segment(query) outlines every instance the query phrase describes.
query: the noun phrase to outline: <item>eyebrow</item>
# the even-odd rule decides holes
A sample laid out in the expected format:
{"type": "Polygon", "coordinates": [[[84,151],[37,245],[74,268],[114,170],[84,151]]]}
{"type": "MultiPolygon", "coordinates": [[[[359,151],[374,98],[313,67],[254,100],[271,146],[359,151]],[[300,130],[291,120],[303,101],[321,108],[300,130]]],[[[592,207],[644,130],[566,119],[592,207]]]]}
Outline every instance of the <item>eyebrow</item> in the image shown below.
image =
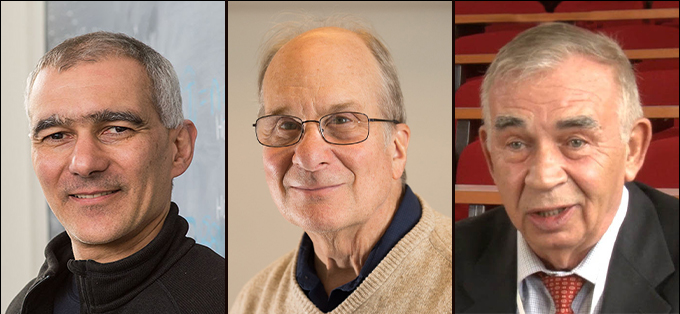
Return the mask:
{"type": "Polygon", "coordinates": [[[571,118],[565,119],[558,121],[556,125],[558,130],[562,130],[571,128],[586,129],[596,129],[600,127],[599,123],[591,117],[582,115],[571,118]]]}
{"type": "MultiPolygon", "coordinates": [[[[137,127],[145,126],[148,123],[137,114],[131,111],[113,111],[107,109],[95,112],[83,117],[82,119],[88,121],[93,124],[97,124],[120,121],[128,122],[137,127]]],[[[38,121],[32,131],[32,137],[36,137],[38,133],[46,129],[56,127],[68,127],[74,124],[75,120],[73,119],[61,117],[57,114],[54,114],[46,118],[38,121]]]]}
{"type": "MultiPolygon", "coordinates": [[[[596,129],[600,127],[599,123],[594,119],[589,116],[582,115],[578,116],[560,120],[556,124],[557,130],[563,130],[572,128],[585,129],[596,129]]],[[[500,116],[496,118],[494,126],[495,130],[500,131],[511,127],[526,128],[527,123],[523,119],[511,116],[500,116]]]]}
{"type": "MultiPolygon", "coordinates": [[[[356,110],[357,104],[354,102],[345,102],[331,105],[327,110],[324,110],[325,114],[345,111],[350,110],[356,110]]],[[[288,107],[284,107],[273,110],[271,113],[264,115],[290,115],[290,111],[288,107]]]]}
{"type": "Polygon", "coordinates": [[[523,120],[519,118],[511,116],[498,116],[495,121],[494,127],[496,131],[501,131],[508,128],[513,127],[518,127],[525,128],[527,123],[523,120]]]}

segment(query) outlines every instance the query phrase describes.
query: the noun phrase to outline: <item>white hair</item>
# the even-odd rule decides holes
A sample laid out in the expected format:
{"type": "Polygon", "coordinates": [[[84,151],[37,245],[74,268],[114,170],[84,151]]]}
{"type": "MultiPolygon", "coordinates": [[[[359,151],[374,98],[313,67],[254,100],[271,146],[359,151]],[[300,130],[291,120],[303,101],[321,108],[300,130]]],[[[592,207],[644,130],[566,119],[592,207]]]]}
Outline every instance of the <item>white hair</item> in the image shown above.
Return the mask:
{"type": "MultiPolygon", "coordinates": [[[[563,23],[545,23],[521,33],[501,49],[485,74],[480,93],[482,111],[485,124],[491,126],[490,107],[489,101],[490,93],[495,84],[509,79],[515,82],[519,82],[553,70],[570,57],[576,55],[584,56],[591,60],[611,67],[614,71],[614,79],[619,89],[617,112],[620,126],[620,137],[623,142],[628,142],[633,123],[643,115],[634,71],[630,62],[618,43],[613,39],[601,33],[594,33],[572,25],[563,23]]],[[[488,127],[490,133],[494,128],[488,127]]]]}

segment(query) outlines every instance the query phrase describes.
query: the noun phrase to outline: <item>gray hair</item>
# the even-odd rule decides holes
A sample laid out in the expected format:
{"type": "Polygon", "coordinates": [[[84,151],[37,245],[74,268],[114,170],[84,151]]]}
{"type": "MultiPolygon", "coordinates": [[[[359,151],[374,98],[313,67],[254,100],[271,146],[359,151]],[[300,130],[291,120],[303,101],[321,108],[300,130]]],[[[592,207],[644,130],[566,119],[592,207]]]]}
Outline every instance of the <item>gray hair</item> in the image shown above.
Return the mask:
{"type": "MultiPolygon", "coordinates": [[[[494,84],[509,79],[516,82],[520,82],[531,77],[553,70],[570,56],[577,55],[584,56],[594,61],[611,67],[614,71],[614,78],[619,88],[620,93],[616,111],[619,118],[621,140],[626,143],[629,139],[630,131],[635,120],[643,117],[635,74],[630,62],[618,43],[613,39],[601,33],[594,33],[572,25],[563,23],[546,23],[525,31],[520,34],[502,48],[486,72],[481,88],[481,106],[485,125],[491,126],[489,96],[494,84]]],[[[489,127],[487,131],[491,132],[493,128],[489,127]]]]}
{"type": "Polygon", "coordinates": [[[42,57],[35,68],[28,76],[25,94],[25,102],[26,112],[30,120],[30,114],[28,105],[30,94],[36,78],[41,70],[48,67],[55,68],[60,72],[65,71],[83,62],[98,62],[110,57],[127,57],[136,60],[145,68],[150,81],[149,93],[150,99],[164,126],[171,129],[179,128],[183,123],[182,101],[179,81],[172,65],[167,59],[150,47],[142,42],[124,34],[99,31],[68,39],[55,47],[42,57]]]}
{"type": "MultiPolygon", "coordinates": [[[[260,105],[258,116],[264,115],[263,86],[264,77],[270,63],[278,51],[287,43],[296,37],[310,30],[322,27],[337,27],[351,31],[360,37],[374,56],[378,64],[381,90],[377,91],[378,95],[380,111],[384,119],[396,120],[402,123],[406,123],[406,114],[403,102],[403,97],[395,65],[390,52],[383,43],[380,38],[369,24],[355,17],[348,15],[335,15],[325,18],[320,18],[305,14],[299,14],[299,21],[291,21],[280,23],[271,28],[265,36],[266,39],[261,47],[258,78],[258,98],[260,105]]],[[[385,133],[386,143],[390,140],[393,128],[392,124],[386,124],[385,133]]],[[[407,178],[405,170],[401,178],[403,184],[407,178]]]]}

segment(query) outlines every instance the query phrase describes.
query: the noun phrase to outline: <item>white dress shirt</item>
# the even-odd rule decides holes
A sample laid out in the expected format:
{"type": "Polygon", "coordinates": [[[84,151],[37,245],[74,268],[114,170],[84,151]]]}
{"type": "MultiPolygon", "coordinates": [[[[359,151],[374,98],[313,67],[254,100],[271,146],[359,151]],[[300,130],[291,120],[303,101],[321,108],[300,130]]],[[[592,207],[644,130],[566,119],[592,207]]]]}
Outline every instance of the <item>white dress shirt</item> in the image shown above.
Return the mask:
{"type": "Polygon", "coordinates": [[[620,228],[627,212],[629,195],[624,185],[620,204],[612,222],[602,237],[579,264],[570,271],[549,271],[527,244],[521,233],[517,230],[517,267],[518,313],[522,313],[519,308],[523,304],[524,313],[533,314],[555,313],[556,311],[554,303],[550,294],[540,278],[534,273],[543,272],[552,276],[565,276],[575,274],[585,279],[583,286],[572,303],[572,309],[574,313],[585,314],[599,313],[602,303],[602,298],[612,252],[620,228]]]}

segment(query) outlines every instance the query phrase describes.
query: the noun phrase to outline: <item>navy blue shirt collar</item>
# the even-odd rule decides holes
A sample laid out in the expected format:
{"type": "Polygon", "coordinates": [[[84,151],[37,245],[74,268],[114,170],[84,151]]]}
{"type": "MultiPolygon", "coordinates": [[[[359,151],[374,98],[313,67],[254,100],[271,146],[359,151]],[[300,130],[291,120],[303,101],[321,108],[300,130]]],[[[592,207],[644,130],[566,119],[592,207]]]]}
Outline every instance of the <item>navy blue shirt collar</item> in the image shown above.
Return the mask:
{"type": "Polygon", "coordinates": [[[330,312],[347,298],[378,265],[391,250],[419,221],[422,213],[422,209],[419,201],[408,185],[406,185],[403,198],[388,228],[372,249],[357,278],[333,290],[330,296],[327,295],[324,287],[317,275],[315,268],[313,243],[307,234],[303,235],[299,250],[296,267],[296,277],[298,284],[312,302],[323,312],[330,312]]]}

